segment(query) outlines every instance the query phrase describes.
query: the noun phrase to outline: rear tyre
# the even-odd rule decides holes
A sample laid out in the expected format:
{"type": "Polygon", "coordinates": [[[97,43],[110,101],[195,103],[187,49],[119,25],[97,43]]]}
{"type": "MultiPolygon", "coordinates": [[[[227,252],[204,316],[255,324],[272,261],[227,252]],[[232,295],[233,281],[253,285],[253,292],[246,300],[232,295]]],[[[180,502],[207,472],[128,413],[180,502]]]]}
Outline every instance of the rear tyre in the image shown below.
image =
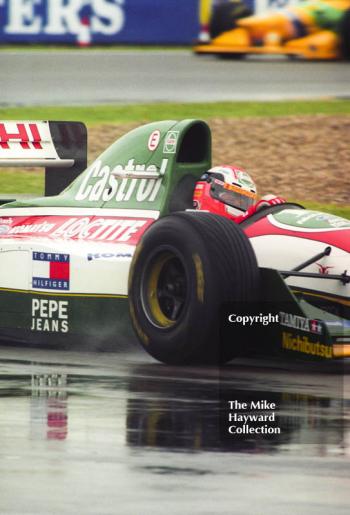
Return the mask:
{"type": "Polygon", "coordinates": [[[342,20],[340,29],[341,45],[341,51],[342,57],[346,60],[350,60],[350,10],[349,8],[346,12],[345,10],[344,16],[342,20]]]}
{"type": "Polygon", "coordinates": [[[233,341],[220,345],[220,305],[228,301],[252,301],[257,299],[259,288],[259,273],[255,254],[248,239],[239,226],[224,218],[209,213],[181,212],[163,218],[153,224],[143,237],[136,250],[129,274],[129,304],[132,323],[136,333],[142,345],[153,357],[167,364],[211,364],[227,362],[238,353],[233,341]]]}
{"type": "Polygon", "coordinates": [[[218,36],[224,32],[231,30],[236,27],[236,20],[243,17],[249,16],[253,13],[243,2],[239,1],[230,1],[215,7],[212,14],[209,27],[210,35],[212,39],[218,36]]]}
{"type": "Polygon", "coordinates": [[[230,52],[232,53],[217,53],[216,56],[223,60],[240,60],[244,58],[246,54],[244,53],[234,53],[230,52]]]}

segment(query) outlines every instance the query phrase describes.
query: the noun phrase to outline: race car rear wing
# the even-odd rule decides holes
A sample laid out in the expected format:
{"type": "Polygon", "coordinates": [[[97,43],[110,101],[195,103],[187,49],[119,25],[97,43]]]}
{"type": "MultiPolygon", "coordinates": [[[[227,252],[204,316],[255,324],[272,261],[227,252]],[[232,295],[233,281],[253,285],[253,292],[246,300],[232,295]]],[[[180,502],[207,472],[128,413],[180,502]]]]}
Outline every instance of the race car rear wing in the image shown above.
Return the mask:
{"type": "Polygon", "coordinates": [[[87,166],[87,130],[85,125],[80,122],[40,121],[0,121],[0,167],[45,167],[45,196],[57,195],[71,183],[87,166]]]}

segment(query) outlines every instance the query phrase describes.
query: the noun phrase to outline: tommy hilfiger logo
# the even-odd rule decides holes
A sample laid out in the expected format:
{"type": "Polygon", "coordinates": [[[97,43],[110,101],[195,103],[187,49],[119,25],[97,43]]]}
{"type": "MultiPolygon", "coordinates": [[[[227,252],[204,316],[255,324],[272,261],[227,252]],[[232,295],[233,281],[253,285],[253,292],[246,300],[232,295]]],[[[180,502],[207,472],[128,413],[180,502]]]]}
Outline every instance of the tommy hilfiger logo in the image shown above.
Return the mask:
{"type": "Polygon", "coordinates": [[[38,289],[61,290],[69,290],[70,286],[70,255],[68,254],[37,252],[33,252],[32,256],[33,264],[32,287],[38,289]]]}

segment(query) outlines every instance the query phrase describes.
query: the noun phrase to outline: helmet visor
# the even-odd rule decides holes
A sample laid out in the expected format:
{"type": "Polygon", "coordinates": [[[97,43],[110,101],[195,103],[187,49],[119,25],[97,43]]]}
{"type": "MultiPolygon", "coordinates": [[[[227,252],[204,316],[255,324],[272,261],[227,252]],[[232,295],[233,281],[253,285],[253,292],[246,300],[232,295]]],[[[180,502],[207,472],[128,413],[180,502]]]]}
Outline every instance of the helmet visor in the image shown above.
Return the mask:
{"type": "Polygon", "coordinates": [[[221,184],[214,180],[212,185],[211,192],[212,197],[232,207],[245,211],[252,205],[256,202],[256,194],[252,192],[242,189],[238,186],[235,186],[223,183],[221,184]]]}

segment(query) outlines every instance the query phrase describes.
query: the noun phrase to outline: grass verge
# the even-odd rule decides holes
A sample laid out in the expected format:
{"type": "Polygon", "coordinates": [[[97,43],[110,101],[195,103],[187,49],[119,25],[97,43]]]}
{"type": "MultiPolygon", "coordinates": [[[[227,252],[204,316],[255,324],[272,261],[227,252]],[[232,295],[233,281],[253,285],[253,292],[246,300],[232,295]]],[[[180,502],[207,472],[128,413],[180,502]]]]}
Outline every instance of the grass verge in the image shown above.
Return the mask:
{"type": "Polygon", "coordinates": [[[21,169],[12,170],[0,169],[0,194],[2,197],[7,196],[11,197],[13,195],[17,194],[21,195],[25,194],[38,196],[39,195],[43,195],[45,176],[44,171],[27,171],[23,173],[21,169]]]}
{"type": "Polygon", "coordinates": [[[323,114],[340,115],[350,115],[350,100],[315,100],[311,101],[284,101],[262,102],[237,102],[191,103],[182,104],[176,103],[164,103],[134,104],[126,105],[120,104],[85,106],[36,106],[0,107],[0,120],[23,120],[27,119],[40,120],[64,120],[81,121],[89,125],[94,125],[102,123],[139,122],[155,121],[166,119],[174,119],[195,118],[208,119],[217,117],[228,118],[237,118],[263,116],[312,115],[323,114]]]}
{"type": "Polygon", "coordinates": [[[295,201],[298,203],[309,209],[324,212],[333,214],[350,220],[350,206],[338,206],[331,204],[325,204],[308,201],[299,201],[301,202],[295,201]]]}

